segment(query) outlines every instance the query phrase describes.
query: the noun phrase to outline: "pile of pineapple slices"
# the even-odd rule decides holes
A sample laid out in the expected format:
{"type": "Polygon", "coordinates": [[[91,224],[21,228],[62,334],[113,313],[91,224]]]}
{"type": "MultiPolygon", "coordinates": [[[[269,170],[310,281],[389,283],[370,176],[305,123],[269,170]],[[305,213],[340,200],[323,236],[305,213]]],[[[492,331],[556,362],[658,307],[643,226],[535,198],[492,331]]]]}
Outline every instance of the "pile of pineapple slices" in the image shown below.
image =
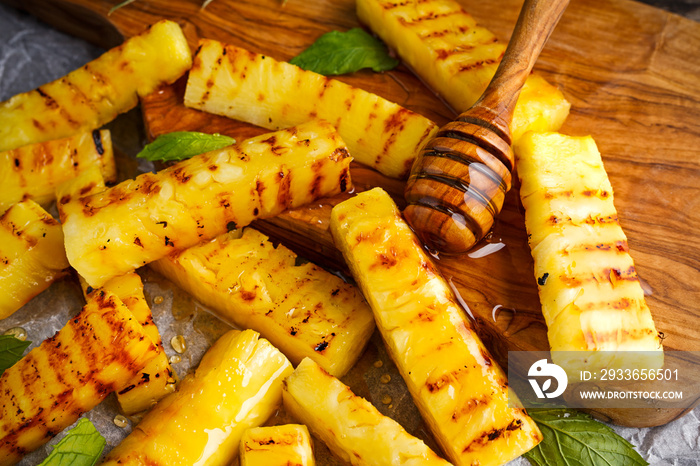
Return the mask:
{"type": "MultiPolygon", "coordinates": [[[[349,165],[352,158],[393,178],[405,178],[418,151],[438,131],[433,121],[372,94],[286,63],[212,40],[202,40],[194,58],[177,23],[162,21],[65,77],[0,104],[0,319],[4,319],[73,268],[80,278],[87,303],[79,315],[0,376],[0,466],[12,464],[51,438],[114,392],[126,415],[149,410],[131,434],[105,457],[105,464],[229,464],[238,454],[242,465],[315,464],[309,430],[346,463],[386,465],[450,464],[338,380],[357,362],[376,325],[419,410],[447,459],[455,465],[501,465],[534,447],[543,437],[509,388],[505,375],[478,337],[448,285],[404,221],[392,199],[379,188],[357,194],[332,208],[331,230],[358,288],[312,264],[300,264],[294,253],[246,225],[351,188],[349,165]],[[275,131],[111,186],[116,176],[110,133],[97,129],[162,84],[174,82],[189,69],[185,105],[259,125],[275,131]],[[243,329],[226,332],[206,353],[196,371],[180,380],[170,365],[135,270],[146,265],[178,284],[223,320],[243,329]],[[301,425],[261,427],[281,403],[301,425]],[[61,224],[42,208],[56,201],[61,224]]],[[[556,134],[570,109],[560,90],[532,74],[518,101],[512,129],[526,220],[551,347],[555,350],[661,350],[612,202],[612,191],[593,140],[556,134]]],[[[465,111],[485,88],[506,48],[452,1],[357,0],[357,15],[458,111],[465,111]]]]}

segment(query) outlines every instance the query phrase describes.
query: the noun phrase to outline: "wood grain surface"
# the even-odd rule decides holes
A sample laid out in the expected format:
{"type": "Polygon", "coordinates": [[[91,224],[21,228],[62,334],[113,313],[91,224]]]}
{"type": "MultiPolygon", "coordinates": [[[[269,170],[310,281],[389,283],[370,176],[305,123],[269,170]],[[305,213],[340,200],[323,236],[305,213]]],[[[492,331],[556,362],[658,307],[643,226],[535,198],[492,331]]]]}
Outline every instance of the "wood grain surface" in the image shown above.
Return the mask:
{"type": "MultiPolygon", "coordinates": [[[[573,0],[534,67],[551,82],[559,86],[573,107],[561,132],[572,135],[592,135],[597,142],[615,192],[615,202],[658,329],[663,333],[667,350],[700,351],[700,196],[700,28],[699,23],[629,0],[573,0]]],[[[1,0],[28,11],[55,26],[104,47],[112,46],[163,17],[180,22],[193,50],[199,37],[214,38],[283,60],[292,58],[328,30],[347,30],[359,25],[352,0],[234,0],[215,0],[203,11],[198,0],[139,0],[107,16],[116,0],[1,0]]],[[[468,305],[483,339],[504,366],[508,350],[548,350],[546,329],[541,312],[516,184],[510,192],[492,233],[468,255],[438,258],[438,267],[468,305]],[[499,249],[480,258],[485,248],[499,249]]],[[[149,137],[175,130],[198,130],[229,134],[241,140],[264,130],[183,107],[184,81],[184,79],[142,100],[143,114],[149,137]]],[[[343,268],[341,257],[333,245],[327,226],[331,207],[340,199],[330,199],[256,225],[310,258],[328,266],[343,268]]],[[[364,71],[338,78],[419,112],[442,125],[456,115],[402,65],[394,71],[378,74],[364,71]]],[[[507,41],[522,3],[516,0],[459,1],[479,22],[507,41]]],[[[640,427],[663,424],[685,413],[680,411],[659,411],[652,408],[596,412],[620,424],[640,427]]],[[[356,164],[351,172],[357,191],[380,185],[400,199],[404,184],[356,164]]]]}

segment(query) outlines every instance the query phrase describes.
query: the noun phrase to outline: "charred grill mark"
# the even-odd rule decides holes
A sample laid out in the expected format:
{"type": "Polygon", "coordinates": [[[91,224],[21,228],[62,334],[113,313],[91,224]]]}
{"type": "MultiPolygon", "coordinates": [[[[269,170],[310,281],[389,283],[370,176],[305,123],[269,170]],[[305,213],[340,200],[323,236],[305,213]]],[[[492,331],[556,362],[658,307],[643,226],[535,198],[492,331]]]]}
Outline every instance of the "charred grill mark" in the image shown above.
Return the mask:
{"type": "Polygon", "coordinates": [[[323,353],[325,351],[329,344],[328,342],[324,340],[314,347],[315,352],[319,352],[323,353]]]}
{"type": "Polygon", "coordinates": [[[96,184],[97,183],[93,182],[83,187],[79,190],[79,196],[82,197],[86,195],[96,187],[96,184]]]}
{"type": "Polygon", "coordinates": [[[95,147],[96,150],[99,155],[103,155],[104,153],[104,149],[101,137],[101,134],[99,130],[93,130],[92,132],[92,136],[95,147]]]}
{"type": "Polygon", "coordinates": [[[462,65],[458,68],[460,72],[464,72],[480,68],[491,65],[497,65],[501,60],[501,55],[496,59],[489,59],[477,61],[470,64],[462,65]]]}
{"type": "Polygon", "coordinates": [[[42,98],[46,107],[50,109],[55,110],[59,108],[59,104],[57,103],[55,99],[50,96],[40,87],[35,91],[42,97],[42,98]]]}
{"type": "Polygon", "coordinates": [[[135,384],[131,384],[122,390],[118,392],[119,395],[123,395],[134,389],[136,386],[135,384]]]}
{"type": "Polygon", "coordinates": [[[32,120],[32,124],[40,131],[43,132],[45,131],[45,127],[37,120],[33,118],[32,120]]]}
{"type": "Polygon", "coordinates": [[[546,221],[546,225],[550,226],[562,223],[575,225],[583,223],[590,225],[606,226],[611,225],[619,225],[617,214],[606,216],[599,216],[591,214],[589,217],[579,220],[575,220],[568,216],[564,217],[560,217],[553,215],[546,221]]]}
{"type": "Polygon", "coordinates": [[[558,191],[552,191],[548,190],[544,192],[544,199],[548,200],[553,199],[559,197],[563,197],[570,198],[574,195],[572,190],[558,191]]]}
{"type": "Polygon", "coordinates": [[[463,449],[463,453],[479,450],[489,443],[494,441],[502,437],[506,437],[510,435],[515,435],[515,432],[522,429],[522,420],[518,419],[513,419],[508,425],[500,428],[495,427],[488,431],[482,433],[482,435],[472,441],[463,449]]]}
{"type": "Polygon", "coordinates": [[[457,422],[465,416],[470,414],[481,406],[487,406],[491,401],[493,397],[487,396],[483,396],[478,398],[472,398],[467,400],[456,410],[452,413],[451,419],[453,422],[457,422]]]}
{"type": "Polygon", "coordinates": [[[256,182],[255,189],[259,198],[262,199],[262,197],[266,188],[265,184],[259,179],[256,179],[256,182]]]}
{"type": "Polygon", "coordinates": [[[456,10],[443,13],[436,13],[431,11],[421,16],[415,18],[407,19],[400,17],[399,16],[398,20],[401,24],[407,27],[426,21],[449,17],[461,13],[461,10],[456,10]]]}
{"type": "MultiPolygon", "coordinates": [[[[292,205],[292,197],[291,188],[292,174],[289,170],[284,167],[282,167],[278,175],[279,179],[278,183],[279,187],[277,198],[277,202],[281,207],[284,210],[288,208],[292,205]]],[[[261,207],[263,207],[262,202],[261,198],[261,207]]]]}
{"type": "Polygon", "coordinates": [[[567,287],[580,287],[590,283],[609,283],[614,286],[620,282],[634,282],[639,280],[634,265],[632,265],[624,270],[614,267],[603,268],[599,271],[576,275],[569,275],[565,273],[561,274],[559,278],[567,287]]]}
{"type": "Polygon", "coordinates": [[[191,175],[185,173],[185,171],[184,167],[176,167],[171,173],[173,178],[180,183],[184,184],[188,182],[191,178],[191,175]]]}

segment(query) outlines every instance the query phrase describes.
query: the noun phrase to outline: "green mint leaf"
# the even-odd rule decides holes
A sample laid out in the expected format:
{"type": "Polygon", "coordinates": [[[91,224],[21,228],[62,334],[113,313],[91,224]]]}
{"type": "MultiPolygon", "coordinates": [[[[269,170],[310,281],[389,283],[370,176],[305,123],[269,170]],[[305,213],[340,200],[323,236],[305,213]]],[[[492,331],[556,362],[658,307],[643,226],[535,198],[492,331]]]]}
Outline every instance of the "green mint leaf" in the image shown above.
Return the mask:
{"type": "Polygon", "coordinates": [[[648,464],[628,441],[616,434],[612,428],[595,420],[590,416],[575,410],[557,409],[532,409],[528,411],[539,427],[544,437],[543,441],[534,448],[523,455],[533,466],[607,466],[611,465],[620,466],[644,466],[648,464]]]}
{"type": "Polygon", "coordinates": [[[193,132],[173,132],[159,136],[154,142],[145,146],[143,150],[137,154],[137,157],[146,159],[152,161],[177,161],[189,158],[196,155],[207,152],[220,149],[231,145],[235,143],[234,139],[224,135],[193,132]]]}
{"type": "Polygon", "coordinates": [[[305,70],[312,71],[324,75],[337,75],[351,73],[366,68],[370,68],[376,72],[384,71],[392,69],[398,65],[399,61],[389,55],[383,43],[360,28],[354,28],[346,32],[332,31],[321,36],[310,47],[294,58],[289,62],[305,70]]]}
{"type": "Polygon", "coordinates": [[[78,422],[54,447],[50,454],[39,466],[92,466],[96,464],[100,457],[106,444],[104,437],[99,433],[91,422],[87,418],[83,417],[78,422]]]}
{"type": "Polygon", "coordinates": [[[18,339],[11,335],[0,335],[0,376],[7,369],[12,366],[21,359],[25,350],[31,343],[31,341],[23,341],[18,339]]]}
{"type": "Polygon", "coordinates": [[[108,15],[110,15],[119,9],[137,0],[126,0],[116,5],[109,10],[108,15]]]}

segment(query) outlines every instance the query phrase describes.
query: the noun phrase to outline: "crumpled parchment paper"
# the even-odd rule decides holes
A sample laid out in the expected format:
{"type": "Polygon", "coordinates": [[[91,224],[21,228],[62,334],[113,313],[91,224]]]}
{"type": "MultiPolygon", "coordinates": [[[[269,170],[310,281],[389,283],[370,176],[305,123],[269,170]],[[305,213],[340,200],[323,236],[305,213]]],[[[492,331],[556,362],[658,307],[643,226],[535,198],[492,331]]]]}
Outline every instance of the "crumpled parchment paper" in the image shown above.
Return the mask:
{"type": "MultiPolygon", "coordinates": [[[[102,50],[57,31],[26,14],[0,4],[0,101],[60,77],[101,54],[102,50]]],[[[180,377],[196,366],[210,344],[229,328],[181,291],[153,272],[143,270],[146,297],[151,306],[156,324],[160,330],[166,351],[169,356],[176,354],[169,342],[174,335],[184,335],[188,346],[180,362],[173,365],[180,377]]],[[[345,379],[358,394],[371,400],[380,411],[401,423],[408,431],[427,439],[429,445],[436,449],[395,368],[384,351],[380,338],[375,334],[363,358],[345,379]],[[392,381],[385,384],[388,375],[392,381]]],[[[643,429],[614,427],[617,432],[632,443],[647,461],[655,466],[700,466],[700,407],[693,412],[665,426],[643,429]]],[[[56,283],[12,316],[0,321],[0,333],[15,326],[26,328],[33,347],[52,335],[80,310],[83,300],[80,288],[73,278],[69,277],[56,283]]],[[[147,164],[139,164],[131,158],[144,142],[143,131],[139,132],[140,115],[137,109],[109,124],[118,153],[126,153],[121,162],[130,170],[143,171],[153,169],[147,164]]],[[[118,411],[116,398],[112,395],[86,415],[108,441],[106,452],[128,434],[135,423],[132,419],[124,429],[113,423],[118,411]]],[[[20,464],[28,466],[40,463],[63,435],[59,435],[44,447],[27,456],[20,464]]],[[[315,447],[318,464],[339,464],[317,440],[315,447]]],[[[516,466],[525,466],[530,463],[520,458],[509,464],[516,466]]]]}

